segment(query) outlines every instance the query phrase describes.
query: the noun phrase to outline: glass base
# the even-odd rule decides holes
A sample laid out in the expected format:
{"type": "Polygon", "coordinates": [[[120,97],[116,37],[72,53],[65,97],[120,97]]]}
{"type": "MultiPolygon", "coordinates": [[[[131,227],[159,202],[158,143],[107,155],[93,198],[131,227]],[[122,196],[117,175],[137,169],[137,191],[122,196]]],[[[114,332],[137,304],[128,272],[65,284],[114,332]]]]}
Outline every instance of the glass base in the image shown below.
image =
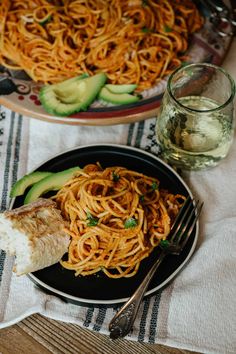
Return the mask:
{"type": "Polygon", "coordinates": [[[227,155],[222,157],[222,156],[217,158],[209,155],[208,156],[202,155],[201,154],[192,156],[192,155],[181,153],[177,153],[163,149],[162,148],[161,157],[170,164],[178,168],[186,170],[195,170],[195,171],[212,168],[218,165],[227,155]]]}

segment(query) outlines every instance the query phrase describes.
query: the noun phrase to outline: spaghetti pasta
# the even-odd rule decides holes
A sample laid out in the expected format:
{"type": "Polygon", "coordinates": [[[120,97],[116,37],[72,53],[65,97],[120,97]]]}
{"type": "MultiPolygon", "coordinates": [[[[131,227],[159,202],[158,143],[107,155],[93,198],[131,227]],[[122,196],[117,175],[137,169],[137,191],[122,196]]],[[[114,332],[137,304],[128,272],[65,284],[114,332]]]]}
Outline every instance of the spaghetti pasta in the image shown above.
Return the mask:
{"type": "Polygon", "coordinates": [[[34,81],[44,83],[55,83],[83,73],[94,74],[102,71],[106,73],[109,81],[114,84],[136,83],[139,91],[150,88],[164,76],[180,65],[188,45],[189,36],[203,25],[203,19],[195,5],[191,0],[88,0],[36,0],[31,1],[15,0],[2,0],[0,7],[0,64],[13,70],[24,69],[34,81]]]}
{"type": "Polygon", "coordinates": [[[170,231],[170,227],[180,208],[185,198],[181,195],[174,195],[159,188],[159,181],[155,178],[149,177],[141,173],[129,170],[123,167],[109,167],[104,169],[98,164],[91,164],[86,166],[73,177],[54,197],[64,217],[68,222],[68,226],[65,230],[71,237],[67,260],[61,260],[62,267],[75,271],[75,275],[89,275],[102,271],[110,278],[131,277],[138,271],[141,261],[148,256],[161,240],[166,239],[170,231]]]}

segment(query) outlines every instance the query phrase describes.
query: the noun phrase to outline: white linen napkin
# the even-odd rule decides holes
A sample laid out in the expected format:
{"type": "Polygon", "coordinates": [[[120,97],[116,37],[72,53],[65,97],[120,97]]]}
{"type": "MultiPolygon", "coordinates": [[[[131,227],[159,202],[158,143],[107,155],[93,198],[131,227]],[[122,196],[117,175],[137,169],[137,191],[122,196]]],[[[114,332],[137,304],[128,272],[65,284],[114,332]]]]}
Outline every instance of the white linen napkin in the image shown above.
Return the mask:
{"type": "MultiPolygon", "coordinates": [[[[236,143],[235,139],[229,155],[219,166],[207,171],[185,173],[184,178],[191,188],[194,195],[204,201],[204,208],[200,222],[201,226],[197,249],[189,263],[169,286],[143,302],[132,332],[127,339],[156,343],[207,353],[236,353],[236,345],[236,215],[235,199],[236,195],[236,143]]],[[[45,160],[72,147],[94,143],[112,143],[127,144],[158,153],[154,132],[155,119],[129,125],[102,127],[64,126],[33,120],[18,116],[12,117],[10,111],[2,108],[9,120],[5,119],[5,143],[2,144],[1,175],[2,211],[8,206],[7,194],[12,181],[36,167],[45,160]],[[9,172],[11,166],[15,167],[15,174],[9,172]],[[25,154],[28,149],[28,163],[25,154]],[[12,134],[15,128],[18,135],[12,134]],[[28,122],[30,125],[28,141],[28,122]]],[[[33,285],[26,276],[18,277],[11,273],[13,260],[0,251],[0,328],[8,326],[34,313],[39,313],[50,318],[78,324],[93,330],[108,334],[108,325],[115,312],[112,308],[88,308],[65,303],[53,296],[45,294],[33,285]]],[[[224,65],[236,79],[236,72],[234,68],[236,43],[234,43],[224,65]]]]}

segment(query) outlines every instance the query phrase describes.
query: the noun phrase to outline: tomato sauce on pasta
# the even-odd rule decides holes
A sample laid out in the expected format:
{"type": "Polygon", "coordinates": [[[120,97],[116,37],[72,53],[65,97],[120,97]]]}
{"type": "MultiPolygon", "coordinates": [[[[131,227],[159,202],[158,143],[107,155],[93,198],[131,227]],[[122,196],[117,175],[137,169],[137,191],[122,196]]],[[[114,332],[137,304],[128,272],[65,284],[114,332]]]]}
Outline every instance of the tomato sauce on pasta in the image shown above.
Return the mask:
{"type": "Polygon", "coordinates": [[[190,35],[201,28],[203,19],[194,3],[190,0],[71,0],[35,0],[31,1],[15,0],[2,0],[0,7],[0,63],[6,67],[15,70],[23,69],[36,82],[47,84],[60,82],[66,79],[83,73],[94,74],[100,72],[106,73],[109,82],[115,84],[138,84],[137,91],[142,91],[153,86],[166,75],[173,71],[184,59],[184,53],[188,47],[190,35]]]}
{"type": "Polygon", "coordinates": [[[122,167],[109,167],[104,169],[98,164],[88,164],[82,169],[53,197],[62,213],[68,224],[65,230],[71,237],[68,255],[68,259],[61,260],[62,266],[75,272],[76,276],[80,275],[84,276],[93,274],[102,271],[109,277],[113,278],[130,277],[136,274],[143,259],[147,257],[160,242],[168,237],[171,226],[185,199],[182,195],[169,193],[168,191],[160,189],[159,180],[122,167]]]}

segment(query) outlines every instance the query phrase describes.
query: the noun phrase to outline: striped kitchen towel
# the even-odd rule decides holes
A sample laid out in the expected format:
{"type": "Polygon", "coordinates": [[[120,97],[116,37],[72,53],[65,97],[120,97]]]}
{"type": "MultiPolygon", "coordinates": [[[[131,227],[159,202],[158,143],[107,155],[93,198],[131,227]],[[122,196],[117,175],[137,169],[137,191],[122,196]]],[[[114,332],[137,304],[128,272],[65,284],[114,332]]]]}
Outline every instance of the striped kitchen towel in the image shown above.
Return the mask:
{"type": "MultiPolygon", "coordinates": [[[[236,179],[236,142],[228,158],[219,166],[207,172],[189,173],[184,177],[196,196],[205,201],[204,213],[201,224],[200,238],[197,250],[188,265],[168,287],[145,300],[142,304],[132,332],[126,338],[142,342],[159,343],[206,353],[236,353],[236,327],[235,316],[236,302],[235,298],[236,284],[235,266],[236,262],[236,218],[235,205],[236,179]]],[[[105,127],[63,126],[29,119],[14,114],[2,108],[1,112],[5,117],[1,121],[4,132],[0,141],[1,155],[1,181],[0,192],[2,196],[2,211],[9,206],[8,196],[10,185],[19,177],[53,155],[75,146],[99,143],[113,143],[134,146],[158,155],[159,151],[155,138],[155,118],[138,123],[105,127]]],[[[0,262],[0,328],[8,326],[34,313],[39,313],[50,318],[80,325],[94,331],[108,334],[108,325],[116,310],[112,308],[82,307],[65,303],[58,298],[44,293],[34,285],[26,276],[16,277],[11,271],[13,260],[7,257],[1,251],[0,262]]]]}

